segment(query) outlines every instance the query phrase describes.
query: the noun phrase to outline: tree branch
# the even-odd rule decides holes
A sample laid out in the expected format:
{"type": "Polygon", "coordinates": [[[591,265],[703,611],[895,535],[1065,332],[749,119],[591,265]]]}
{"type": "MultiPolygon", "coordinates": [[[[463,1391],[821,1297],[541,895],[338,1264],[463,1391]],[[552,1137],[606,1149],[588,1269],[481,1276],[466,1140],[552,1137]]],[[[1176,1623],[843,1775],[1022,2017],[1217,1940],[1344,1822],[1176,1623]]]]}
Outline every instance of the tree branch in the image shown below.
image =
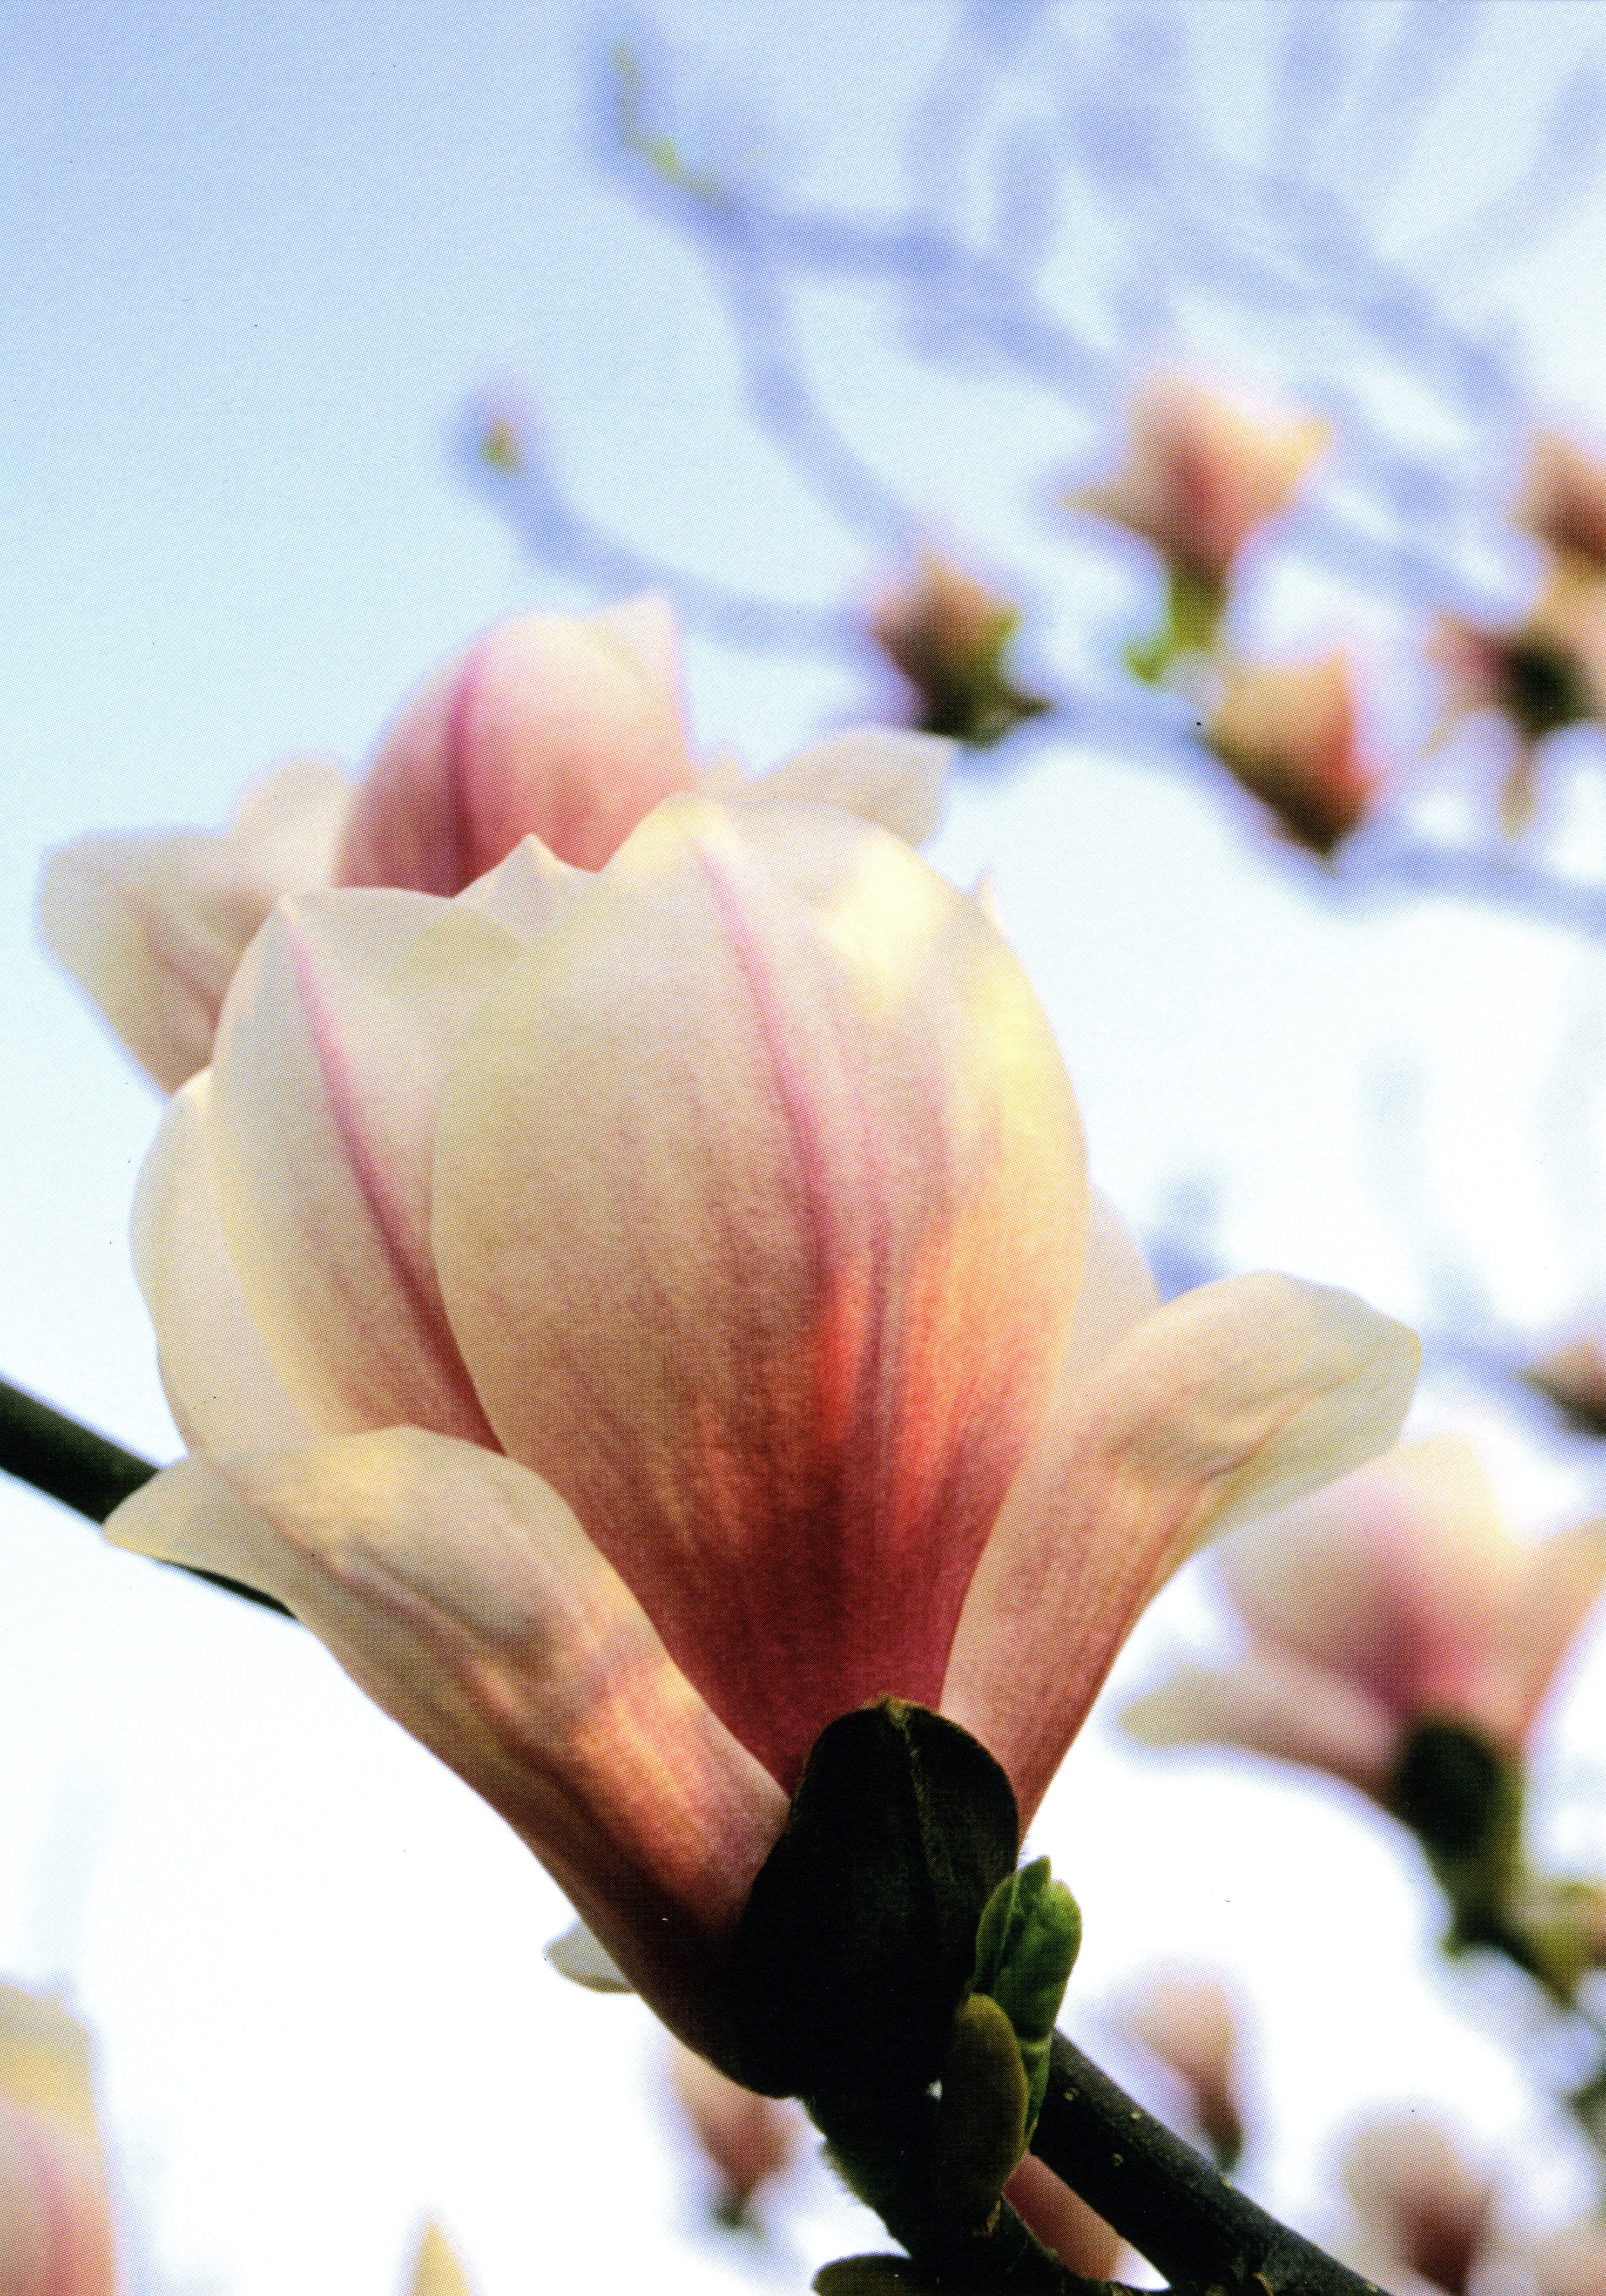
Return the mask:
{"type": "MultiPolygon", "coordinates": [[[[0,1470],[32,1486],[97,1524],[103,1523],[117,1506],[160,1472],[157,1466],[12,1385],[0,1380],[0,1470]]],[[[273,1596],[220,1574],[183,1564],[164,1564],[287,1618],[294,1615],[273,1596]]]]}

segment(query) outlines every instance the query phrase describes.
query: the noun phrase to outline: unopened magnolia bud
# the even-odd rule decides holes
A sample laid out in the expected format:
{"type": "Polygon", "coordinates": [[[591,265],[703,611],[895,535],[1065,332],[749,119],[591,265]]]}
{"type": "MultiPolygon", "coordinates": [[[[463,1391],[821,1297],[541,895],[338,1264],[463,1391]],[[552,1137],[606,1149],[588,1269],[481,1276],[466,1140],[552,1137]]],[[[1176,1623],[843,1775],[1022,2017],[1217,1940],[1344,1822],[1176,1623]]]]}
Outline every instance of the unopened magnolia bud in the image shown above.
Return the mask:
{"type": "Polygon", "coordinates": [[[1437,2125],[1416,2120],[1395,2120],[1369,2126],[1351,2144],[1344,2162],[1343,2179],[1356,2209],[1383,2258],[1393,2258],[1448,2296],[1463,2296],[1488,2239],[1493,2203],[1492,2181],[1465,2162],[1451,2137],[1437,2125]]]}
{"type": "Polygon", "coordinates": [[[1591,1332],[1562,1344],[1531,1365],[1521,1374],[1527,1382],[1549,1398],[1580,1431],[1598,1436],[1606,1435],[1606,1354],[1598,1337],[1591,1332]]]}
{"type": "Polygon", "coordinates": [[[699,2147],[717,2173],[720,2185],[714,2210],[723,2221],[736,2225],[746,2218],[750,2202],[762,2185],[785,2172],[797,2159],[807,2126],[797,2107],[790,2103],[761,2096],[733,2082],[693,2052],[676,2046],[670,2075],[674,2092],[699,2147]]]}
{"type": "Polygon", "coordinates": [[[1512,513],[1515,522],[1555,552],[1606,569],[1606,464],[1560,433],[1542,430],[1532,439],[1524,486],[1512,513]]]}
{"type": "Polygon", "coordinates": [[[1253,534],[1286,507],[1328,441],[1328,426],[1317,418],[1263,416],[1234,405],[1188,378],[1164,375],[1148,381],[1132,402],[1127,460],[1113,480],[1066,495],[1064,506],[1111,521],[1155,545],[1174,568],[1184,568],[1213,586],[1225,585],[1239,553],[1253,534]]]}
{"type": "Polygon", "coordinates": [[[1273,811],[1289,838],[1325,857],[1364,821],[1375,801],[1379,782],[1362,753],[1352,675],[1342,654],[1308,664],[1237,666],[1227,672],[1205,727],[1205,742],[1245,788],[1273,811]]]}
{"type": "Polygon", "coordinates": [[[978,1993],[963,2003],[955,2014],[947,2060],[943,2072],[932,2153],[932,2197],[937,2211],[964,2233],[979,2234],[992,2229],[1004,2185],[1025,2151],[1028,2084],[1012,2022],[996,2000],[978,1993]]]}
{"type": "Polygon", "coordinates": [[[1205,1977],[1160,1972],[1149,1980],[1129,2004],[1124,2019],[1141,2042],[1176,2073],[1188,2093],[1191,2115],[1223,2171],[1232,2169],[1241,2153],[1244,2138],[1243,2114],[1239,2093],[1235,2021],[1230,1996],[1219,1982],[1205,1977]]]}
{"type": "Polygon", "coordinates": [[[877,644],[914,689],[916,706],[914,721],[920,730],[984,747],[997,742],[1023,720],[1048,710],[1047,701],[1016,688],[1006,672],[1005,655],[1020,619],[1019,608],[935,552],[926,551],[912,580],[881,595],[871,611],[870,631],[877,644]]]}

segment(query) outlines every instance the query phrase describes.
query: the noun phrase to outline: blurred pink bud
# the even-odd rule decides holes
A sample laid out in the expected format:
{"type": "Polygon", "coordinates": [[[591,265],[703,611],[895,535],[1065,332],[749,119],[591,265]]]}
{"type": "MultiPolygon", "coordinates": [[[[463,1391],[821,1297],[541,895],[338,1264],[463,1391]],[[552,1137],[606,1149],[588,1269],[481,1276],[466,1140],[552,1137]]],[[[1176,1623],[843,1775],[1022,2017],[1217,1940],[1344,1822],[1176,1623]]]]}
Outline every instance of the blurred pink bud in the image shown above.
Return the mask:
{"type": "Polygon", "coordinates": [[[1527,825],[1536,799],[1537,747],[1551,734],[1606,714],[1606,575],[1593,564],[1573,559],[1557,564],[1535,606],[1520,619],[1504,627],[1478,625],[1459,617],[1441,617],[1427,646],[1428,660],[1440,673],[1443,688],[1442,713],[1430,746],[1439,746],[1470,717],[1493,712],[1506,719],[1516,750],[1501,796],[1501,824],[1511,833],[1527,825]]]}
{"type": "Polygon", "coordinates": [[[915,725],[922,731],[985,747],[1002,739],[1024,719],[1044,713],[1051,705],[1014,687],[1004,671],[1004,654],[1020,619],[1019,608],[939,554],[927,549],[913,578],[883,593],[873,605],[870,625],[872,637],[913,688],[915,725]]]}
{"type": "Polygon", "coordinates": [[[1342,2178],[1364,2228],[1364,2267],[1387,2284],[1401,2285],[1401,2268],[1410,2283],[1423,2283],[1451,2296],[1466,2296],[1474,2274],[1491,2243],[1494,2187],[1490,2179],[1467,2164],[1454,2141],[1440,2127],[1414,2117],[1372,2123],[1351,2143],[1343,2161],[1342,2178]]]}
{"type": "Polygon", "coordinates": [[[111,2296],[116,2279],[111,2202],[94,2112],[90,2042],[85,2029],[56,2002],[0,1984],[0,2296],[111,2296]]]}
{"type": "Polygon", "coordinates": [[[993,1749],[1030,1817],[1136,1614],[1172,1568],[1233,1513],[1276,1504],[1392,1439],[1415,1375],[1415,1342],[1348,1296],[1264,1275],[1209,1286],[1152,1310],[1118,1223],[1091,1221],[1077,1113],[1049,1025],[1014,957],[983,914],[889,835],[830,808],[679,797],[657,807],[597,875],[569,869],[530,840],[460,897],[337,890],[283,905],[248,953],[226,998],[213,1067],[173,1101],[141,1181],[134,1243],[174,1412],[196,1451],[119,1511],[115,1538],[263,1585],[298,1611],[368,1691],[488,1798],[547,1864],[607,1954],[681,2034],[717,2061],[720,1959],[815,1735],[838,1715],[886,1693],[940,1708],[993,1749]]]}
{"type": "Polygon", "coordinates": [[[701,770],[682,726],[676,624],[664,601],[645,595],[582,619],[536,613],[498,625],[431,680],[404,710],[356,790],[332,764],[301,761],[279,768],[251,788],[225,831],[86,836],[47,857],[39,900],[40,928],[48,950],[74,977],[160,1086],[173,1091],[209,1061],[221,1003],[243,952],[279,899],[331,884],[402,888],[454,897],[533,834],[564,865],[597,870],[660,799],[697,786],[741,805],[803,800],[839,806],[918,842],[932,833],[940,814],[948,746],[925,736],[871,728],[811,745],[768,773],[750,778],[729,758],[701,770]]]}
{"type": "Polygon", "coordinates": [[[783,2174],[793,2164],[808,2133],[808,2125],[797,2104],[758,2095],[735,2083],[692,2052],[677,2046],[671,2063],[673,2090],[691,2132],[719,2181],[715,2211],[727,2223],[739,2223],[746,2218],[751,2200],[762,2185],[783,2174]]]}
{"type": "Polygon", "coordinates": [[[1238,665],[1227,670],[1204,735],[1209,746],[1242,784],[1274,814],[1288,837],[1325,857],[1364,821],[1376,802],[1380,782],[1361,751],[1353,676],[1344,657],[1336,653],[1313,664],[1238,665]]]}
{"type": "Polygon", "coordinates": [[[1257,531],[1286,507],[1329,440],[1328,426],[1318,418],[1258,416],[1184,376],[1159,376],[1143,386],[1131,405],[1127,462],[1114,480],[1067,495],[1065,506],[1108,519],[1152,544],[1172,563],[1215,585],[1225,584],[1241,549],[1257,531]]]}
{"type": "Polygon", "coordinates": [[[1215,1740],[1330,1770],[1377,1796],[1384,1793],[1403,1738],[1413,1723],[1426,1717],[1463,1721],[1512,1756],[1521,1751],[1566,1653],[1606,1581],[1606,1522],[1591,1521],[1526,1547],[1506,1531],[1474,1450],[1458,1438],[1440,1437],[1403,1447],[1282,1514],[1241,1532],[1220,1551],[1221,1576],[1250,1636],[1247,1656],[1225,1672],[1189,1668],[1127,1710],[1127,1728],[1153,1743],[1215,1740]]]}
{"type": "Polygon", "coordinates": [[[1528,463],[1521,492],[1512,513],[1515,522],[1561,556],[1578,559],[1606,570],[1606,463],[1560,433],[1546,430],[1536,433],[1530,442],[1528,463]]]}
{"type": "Polygon", "coordinates": [[[1126,2005],[1121,2021],[1180,2079],[1188,2095],[1190,2117],[1224,2170],[1236,2163],[1244,2144],[1244,2120],[1238,2083],[1238,2051],[1235,2018],[1231,1997],[1217,1980],[1181,1972],[1160,1972],[1152,1975],[1126,2005]]]}

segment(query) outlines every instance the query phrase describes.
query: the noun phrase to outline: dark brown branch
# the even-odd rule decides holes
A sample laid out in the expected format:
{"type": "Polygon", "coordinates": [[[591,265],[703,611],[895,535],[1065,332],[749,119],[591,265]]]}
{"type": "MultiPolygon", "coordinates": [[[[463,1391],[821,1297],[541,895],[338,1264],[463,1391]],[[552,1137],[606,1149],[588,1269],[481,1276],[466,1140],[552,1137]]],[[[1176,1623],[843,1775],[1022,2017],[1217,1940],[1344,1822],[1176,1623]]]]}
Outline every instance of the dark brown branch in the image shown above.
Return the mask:
{"type": "Polygon", "coordinates": [[[1053,2040],[1049,2088],[1030,2149],[1177,2287],[1209,2288],[1250,2296],[1377,2296],[1371,2284],[1274,2218],[1231,2185],[1195,2151],[1159,2123],[1060,2033],[1053,2040]]]}
{"type": "MultiPolygon", "coordinates": [[[[157,1474],[157,1466],[11,1384],[0,1381],[0,1470],[29,1484],[97,1524],[103,1523],[118,1505],[157,1474]]],[[[271,1595],[220,1574],[186,1565],[169,1565],[246,1601],[288,1617],[294,1615],[271,1595]]]]}

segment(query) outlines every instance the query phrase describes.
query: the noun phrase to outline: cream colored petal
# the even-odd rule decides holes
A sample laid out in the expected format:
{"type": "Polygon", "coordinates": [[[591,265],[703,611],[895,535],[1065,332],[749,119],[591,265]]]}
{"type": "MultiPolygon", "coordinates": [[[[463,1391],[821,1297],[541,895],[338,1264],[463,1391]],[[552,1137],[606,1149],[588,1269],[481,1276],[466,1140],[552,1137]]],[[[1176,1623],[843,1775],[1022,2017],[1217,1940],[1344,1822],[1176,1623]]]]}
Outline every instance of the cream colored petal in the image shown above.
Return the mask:
{"type": "Polygon", "coordinates": [[[983,1740],[1009,1770],[1026,1819],[1036,1808],[1138,1612],[1199,1541],[1238,1518],[1282,1503],[1386,1446],[1398,1433],[1420,1357],[1415,1338],[1348,1294],[1274,1275],[1249,1275],[1207,1286],[1176,1299],[1127,1332],[1083,1389],[1062,1394],[1010,1494],[967,1595],[943,1692],[942,1710],[983,1740]]]}
{"type": "Polygon", "coordinates": [[[406,1422],[492,1443],[442,1307],[428,1240],[435,1115],[440,1078],[457,1037],[488,990],[521,952],[513,935],[470,906],[397,890],[317,893],[280,907],[241,966],[220,1025],[210,1101],[212,1160],[224,1236],[252,1318],[287,1389],[315,1426],[331,1433],[406,1422]]]}
{"type": "Polygon", "coordinates": [[[1127,1332],[1160,1306],[1153,1278],[1119,1212],[1107,1197],[1096,1189],[1090,1192],[1090,1218],[1086,1258],[1074,1318],[1061,1367],[1061,1383],[1067,1386],[1085,1381],[1127,1332]]]}
{"type": "Polygon", "coordinates": [[[978,911],[891,837],[825,808],[725,808],[682,799],[662,807],[491,996],[463,1043],[442,1098],[433,1234],[450,1319],[503,1445],[561,1488],[651,1611],[672,1653],[725,1719],[789,1786],[819,1728],[883,1691],[934,1702],[963,1587],[1052,1384],[1070,1316],[1085,1218],[1075,1105],[1046,1022],[1013,958],[978,911]]]}
{"type": "Polygon", "coordinates": [[[282,1452],[180,1464],[127,1500],[107,1526],[116,1543],[238,1577],[283,1600],[324,1641],[360,1686],[495,1807],[547,1866],[625,1975],[692,2045],[718,2054],[712,1977],[754,1877],[787,1815],[780,1791],[715,1718],[672,1663],[639,1605],[549,1487],[501,1456],[406,1427],[282,1452]]]}
{"type": "Polygon", "coordinates": [[[1151,1746],[1208,1743],[1235,1747],[1331,1773],[1376,1796],[1383,1792],[1400,1745],[1398,1722],[1389,1710],[1348,1677],[1282,1650],[1258,1650],[1232,1668],[1217,1670],[1188,1666],[1122,1710],[1120,1723],[1128,1734],[1151,1746]]]}
{"type": "Polygon", "coordinates": [[[47,949],[85,989],[135,1056],[165,1090],[173,1090],[209,1061],[220,1004],[245,947],[281,895],[327,882],[334,849],[353,792],[336,767],[318,761],[299,760],[277,769],[247,793],[234,824],[224,832],[183,832],[86,836],[46,857],[39,893],[39,926],[47,949]]]}
{"type": "Polygon", "coordinates": [[[497,866],[470,884],[457,898],[461,905],[491,919],[527,946],[537,940],[587,881],[587,873],[561,861],[534,836],[526,836],[497,866]]]}
{"type": "Polygon", "coordinates": [[[266,1448],[305,1441],[313,1431],[278,1377],[248,1308],[225,1246],[216,1200],[208,1125],[211,1073],[203,1070],[174,1095],[142,1170],[134,1204],[131,1238],[135,1275],[156,1330],[163,1387],[180,1432],[191,1449],[266,1448]]]}
{"type": "Polygon", "coordinates": [[[604,1994],[631,1994],[635,1990],[585,1923],[578,1921],[547,1946],[544,1957],[556,1972],[583,1988],[604,1994]]]}
{"type": "Polygon", "coordinates": [[[833,806],[876,824],[916,847],[933,835],[941,820],[947,775],[956,746],[950,741],[915,732],[868,726],[813,744],[780,765],[737,786],[715,791],[705,779],[704,791],[752,804],[784,800],[833,806]]]}
{"type": "Polygon", "coordinates": [[[1480,1460],[1471,1444],[1448,1434],[1401,1447],[1294,1506],[1236,1535],[1222,1549],[1221,1568],[1230,1595],[1253,1633],[1348,1675],[1399,1715],[1431,1710],[1467,1711],[1520,1592],[1523,1554],[1504,1527],[1480,1460]]]}

